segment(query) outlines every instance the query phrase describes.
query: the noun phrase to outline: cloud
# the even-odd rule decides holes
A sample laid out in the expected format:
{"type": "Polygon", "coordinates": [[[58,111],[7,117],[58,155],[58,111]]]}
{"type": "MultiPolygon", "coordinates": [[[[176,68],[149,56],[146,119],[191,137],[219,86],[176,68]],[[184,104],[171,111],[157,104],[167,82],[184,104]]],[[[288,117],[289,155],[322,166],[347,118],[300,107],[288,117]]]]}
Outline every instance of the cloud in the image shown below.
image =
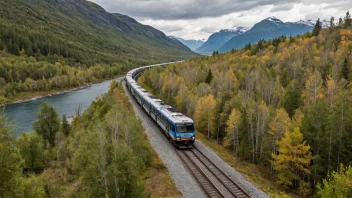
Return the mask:
{"type": "Polygon", "coordinates": [[[271,12],[286,11],[291,10],[293,8],[294,4],[284,4],[276,6],[275,6],[270,10],[271,12]]]}
{"type": "Polygon", "coordinates": [[[331,16],[334,16],[336,21],[339,17],[343,17],[348,9],[352,8],[352,0],[254,0],[161,0],[90,0],[100,5],[110,12],[124,14],[134,18],[140,22],[154,27],[169,35],[181,37],[185,39],[206,39],[213,33],[225,29],[229,29],[240,26],[250,28],[256,23],[270,16],[274,16],[286,22],[311,19],[316,20],[317,18],[329,20],[331,16]]]}
{"type": "Polygon", "coordinates": [[[120,13],[139,18],[145,18],[157,20],[161,19],[165,20],[196,19],[206,17],[217,17],[229,14],[231,13],[244,11],[258,7],[268,5],[278,5],[297,2],[297,3],[301,0],[245,0],[247,1],[239,0],[133,0],[117,0],[113,1],[109,0],[91,0],[101,5],[108,11],[113,12],[120,13]]]}

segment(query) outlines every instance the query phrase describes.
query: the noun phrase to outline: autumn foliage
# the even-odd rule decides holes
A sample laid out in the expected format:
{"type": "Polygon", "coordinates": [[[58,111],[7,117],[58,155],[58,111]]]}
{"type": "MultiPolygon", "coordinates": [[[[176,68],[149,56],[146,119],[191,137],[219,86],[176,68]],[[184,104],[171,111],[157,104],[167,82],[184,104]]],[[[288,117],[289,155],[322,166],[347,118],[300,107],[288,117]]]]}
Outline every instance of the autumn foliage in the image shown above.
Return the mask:
{"type": "Polygon", "coordinates": [[[187,115],[193,117],[198,132],[203,133],[233,151],[235,155],[241,158],[263,166],[279,179],[279,185],[292,192],[307,195],[315,190],[317,185],[330,171],[339,169],[340,164],[349,164],[352,160],[352,150],[349,145],[352,140],[352,91],[351,87],[352,39],[352,32],[350,24],[346,26],[344,22],[325,29],[321,29],[315,36],[311,33],[289,38],[283,36],[267,41],[262,41],[258,44],[247,45],[244,49],[234,50],[230,53],[195,59],[165,68],[156,68],[146,71],[139,80],[141,84],[168,103],[173,105],[187,115]],[[284,162],[285,168],[280,165],[287,149],[296,154],[295,161],[284,162]]]}

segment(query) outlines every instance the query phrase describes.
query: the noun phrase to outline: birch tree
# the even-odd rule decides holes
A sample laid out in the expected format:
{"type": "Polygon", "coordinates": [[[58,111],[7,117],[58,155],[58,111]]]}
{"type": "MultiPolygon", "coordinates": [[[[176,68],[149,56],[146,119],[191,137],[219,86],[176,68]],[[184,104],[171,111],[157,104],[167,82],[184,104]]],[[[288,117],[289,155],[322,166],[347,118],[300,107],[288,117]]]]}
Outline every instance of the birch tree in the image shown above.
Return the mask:
{"type": "Polygon", "coordinates": [[[195,109],[194,118],[196,125],[199,131],[203,132],[203,133],[207,131],[207,135],[209,139],[210,137],[211,131],[211,123],[214,119],[215,115],[216,100],[215,100],[213,95],[210,94],[210,95],[203,97],[198,100],[197,105],[195,109]]]}
{"type": "Polygon", "coordinates": [[[226,124],[227,126],[226,131],[226,135],[224,141],[224,146],[227,147],[232,147],[235,154],[237,157],[238,152],[239,140],[239,126],[241,122],[242,117],[242,113],[238,110],[234,108],[235,109],[232,109],[231,113],[228,119],[226,124]]]}

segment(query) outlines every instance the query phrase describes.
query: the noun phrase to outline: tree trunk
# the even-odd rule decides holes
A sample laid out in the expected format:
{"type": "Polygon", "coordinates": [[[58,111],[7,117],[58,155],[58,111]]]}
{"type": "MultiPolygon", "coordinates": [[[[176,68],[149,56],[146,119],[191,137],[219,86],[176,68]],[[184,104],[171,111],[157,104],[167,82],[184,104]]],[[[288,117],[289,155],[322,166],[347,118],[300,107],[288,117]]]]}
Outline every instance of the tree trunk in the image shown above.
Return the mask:
{"type": "Polygon", "coordinates": [[[255,158],[257,158],[258,150],[259,139],[260,123],[260,111],[258,106],[257,109],[257,123],[256,130],[255,145],[255,158]]]}
{"type": "Polygon", "coordinates": [[[208,111],[208,138],[210,138],[210,111],[208,111]]]}
{"type": "Polygon", "coordinates": [[[342,144],[342,134],[344,126],[344,98],[345,100],[344,95],[344,89],[343,91],[342,102],[341,113],[341,122],[339,130],[339,146],[337,160],[337,171],[339,171],[340,161],[340,156],[342,144]]]}

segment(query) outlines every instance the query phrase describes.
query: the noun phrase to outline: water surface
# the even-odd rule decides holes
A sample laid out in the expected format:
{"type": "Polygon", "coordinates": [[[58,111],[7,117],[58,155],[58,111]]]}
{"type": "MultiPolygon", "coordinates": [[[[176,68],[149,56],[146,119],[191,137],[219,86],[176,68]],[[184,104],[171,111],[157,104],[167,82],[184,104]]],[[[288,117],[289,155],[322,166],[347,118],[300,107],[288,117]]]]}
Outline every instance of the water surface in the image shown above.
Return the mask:
{"type": "MultiPolygon", "coordinates": [[[[23,132],[33,131],[32,124],[36,119],[36,114],[39,110],[40,104],[44,102],[47,102],[53,106],[56,110],[61,118],[64,113],[68,117],[76,115],[76,110],[81,104],[82,110],[87,109],[95,98],[105,93],[109,90],[110,80],[101,83],[95,84],[89,87],[80,90],[53,96],[49,97],[42,98],[35,100],[27,102],[14,104],[10,104],[5,106],[5,113],[9,121],[15,121],[16,129],[16,135],[19,135],[23,132]]],[[[116,79],[119,82],[125,77],[120,77],[116,79]]]]}

